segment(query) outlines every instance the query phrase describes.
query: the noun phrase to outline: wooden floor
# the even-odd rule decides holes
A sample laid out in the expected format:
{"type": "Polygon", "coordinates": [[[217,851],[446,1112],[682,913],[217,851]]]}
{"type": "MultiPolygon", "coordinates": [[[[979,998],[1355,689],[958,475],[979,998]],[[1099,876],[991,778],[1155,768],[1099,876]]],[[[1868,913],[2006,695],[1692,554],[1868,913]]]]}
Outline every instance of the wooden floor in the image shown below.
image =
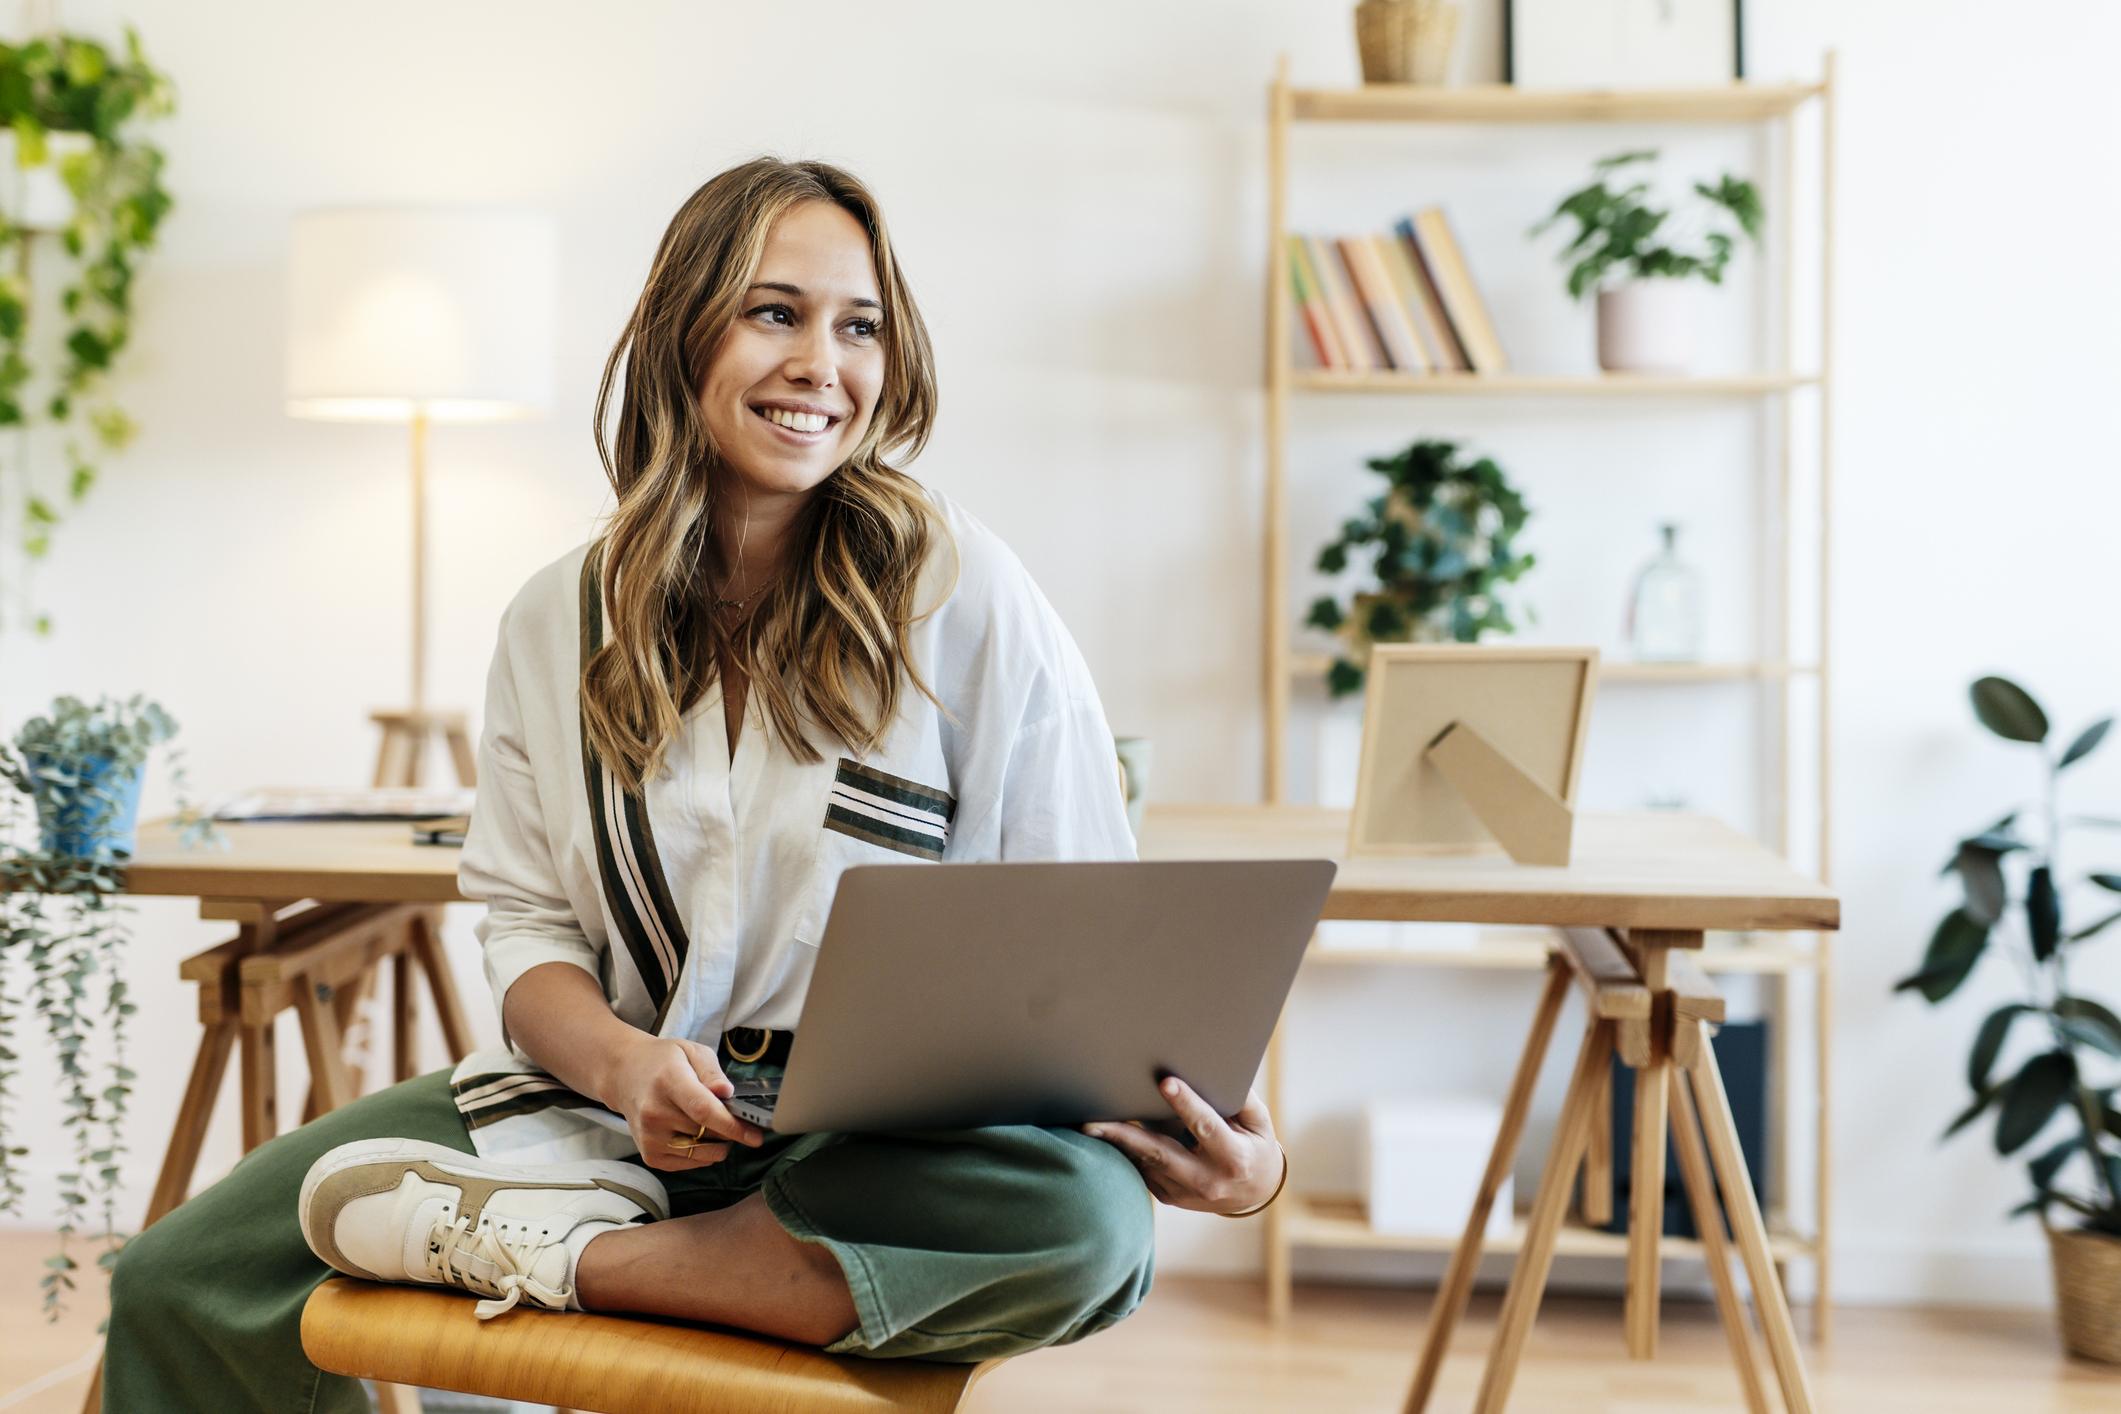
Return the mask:
{"type": "MultiPolygon", "coordinates": [[[[1371,1287],[1299,1286],[1292,1323],[1278,1334],[1265,1326],[1257,1282],[1165,1277],[1137,1315],[1080,1345],[1044,1350],[1005,1365],[977,1388],[967,1408],[985,1414],[1098,1411],[1102,1414],[1395,1411],[1411,1371],[1429,1294],[1371,1287]]],[[[1920,1310],[1842,1307],[1831,1350],[1806,1346],[1821,1409],[1869,1414],[2073,1414],[2121,1410],[2121,1368],[2065,1359],[2046,1313],[2016,1311],[1920,1310]]],[[[1619,1304],[1615,1300],[1556,1297],[1545,1304],[1513,1392],[1511,1410],[1631,1413],[1742,1408],[1720,1329],[1706,1303],[1668,1302],[1658,1361],[1638,1364],[1625,1357],[1619,1304]]],[[[52,1240],[43,1233],[0,1232],[0,1410],[7,1414],[76,1414],[88,1379],[86,1368],[24,1398],[17,1392],[94,1351],[101,1301],[83,1299],[60,1325],[43,1324],[35,1281],[52,1240]]],[[[1461,1329],[1435,1408],[1454,1411],[1470,1407],[1497,1301],[1482,1293],[1461,1329]]]]}

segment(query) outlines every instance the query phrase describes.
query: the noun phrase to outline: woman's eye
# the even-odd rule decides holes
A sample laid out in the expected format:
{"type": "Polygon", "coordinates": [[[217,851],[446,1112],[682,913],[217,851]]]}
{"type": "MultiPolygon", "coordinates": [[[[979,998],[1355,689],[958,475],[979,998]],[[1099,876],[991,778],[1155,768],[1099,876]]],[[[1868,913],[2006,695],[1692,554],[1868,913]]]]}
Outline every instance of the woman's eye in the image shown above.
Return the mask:
{"type": "Polygon", "coordinates": [[[850,322],[850,327],[854,328],[859,336],[865,338],[875,338],[881,326],[878,321],[866,319],[855,319],[850,322]]]}
{"type": "Polygon", "coordinates": [[[793,322],[794,312],[790,307],[784,304],[771,304],[754,308],[750,313],[751,318],[763,314],[771,316],[777,315],[785,316],[789,322],[793,322]]]}

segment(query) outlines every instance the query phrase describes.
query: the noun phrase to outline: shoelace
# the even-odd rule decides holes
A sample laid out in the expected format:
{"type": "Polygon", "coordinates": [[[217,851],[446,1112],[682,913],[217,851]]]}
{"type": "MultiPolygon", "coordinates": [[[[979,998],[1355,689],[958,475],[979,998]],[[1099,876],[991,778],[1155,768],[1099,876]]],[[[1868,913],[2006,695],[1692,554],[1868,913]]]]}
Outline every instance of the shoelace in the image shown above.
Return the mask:
{"type": "Polygon", "coordinates": [[[527,1246],[502,1240],[491,1226],[472,1231],[468,1217],[460,1215],[449,1221],[438,1220],[428,1243],[428,1270],[436,1279],[495,1297],[505,1292],[505,1299],[485,1299],[475,1304],[475,1316],[483,1322],[516,1307],[526,1290],[535,1298],[552,1309],[565,1310],[569,1291],[553,1289],[528,1274],[532,1259],[527,1246]],[[481,1260],[496,1269],[499,1276],[491,1280],[465,1268],[461,1263],[481,1260]]]}

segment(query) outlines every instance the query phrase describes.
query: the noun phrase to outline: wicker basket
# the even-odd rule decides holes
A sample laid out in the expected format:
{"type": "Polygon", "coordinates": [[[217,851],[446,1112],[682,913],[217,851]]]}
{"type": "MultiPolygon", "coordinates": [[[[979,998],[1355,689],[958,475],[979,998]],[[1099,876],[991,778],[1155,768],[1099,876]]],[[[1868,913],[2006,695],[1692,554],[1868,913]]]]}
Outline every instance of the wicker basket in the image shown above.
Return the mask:
{"type": "Polygon", "coordinates": [[[2047,1228],[2062,1337],[2067,1350],[2076,1355],[2112,1363],[2121,1363],[2121,1237],[2051,1227],[2047,1228]]]}
{"type": "Polygon", "coordinates": [[[1361,0],[1354,12],[1363,79],[1367,83],[1411,83],[1435,85],[1443,83],[1459,25],[1461,7],[1452,0],[1361,0]]]}

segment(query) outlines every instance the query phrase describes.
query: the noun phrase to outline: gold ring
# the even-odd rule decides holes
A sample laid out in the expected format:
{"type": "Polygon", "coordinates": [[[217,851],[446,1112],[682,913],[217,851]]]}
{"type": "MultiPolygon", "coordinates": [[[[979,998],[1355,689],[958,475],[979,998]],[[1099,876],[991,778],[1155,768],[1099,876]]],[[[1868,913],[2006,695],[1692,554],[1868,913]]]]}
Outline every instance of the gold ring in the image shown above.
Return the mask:
{"type": "MultiPolygon", "coordinates": [[[[765,1055],[771,1044],[772,1038],[771,1029],[759,1028],[761,1034],[764,1038],[756,1049],[749,1054],[740,1053],[733,1045],[729,1046],[729,1054],[731,1059],[741,1063],[749,1063],[756,1062],[765,1055]]],[[[725,1044],[727,1044],[729,1033],[725,1032],[725,1044]]]]}

